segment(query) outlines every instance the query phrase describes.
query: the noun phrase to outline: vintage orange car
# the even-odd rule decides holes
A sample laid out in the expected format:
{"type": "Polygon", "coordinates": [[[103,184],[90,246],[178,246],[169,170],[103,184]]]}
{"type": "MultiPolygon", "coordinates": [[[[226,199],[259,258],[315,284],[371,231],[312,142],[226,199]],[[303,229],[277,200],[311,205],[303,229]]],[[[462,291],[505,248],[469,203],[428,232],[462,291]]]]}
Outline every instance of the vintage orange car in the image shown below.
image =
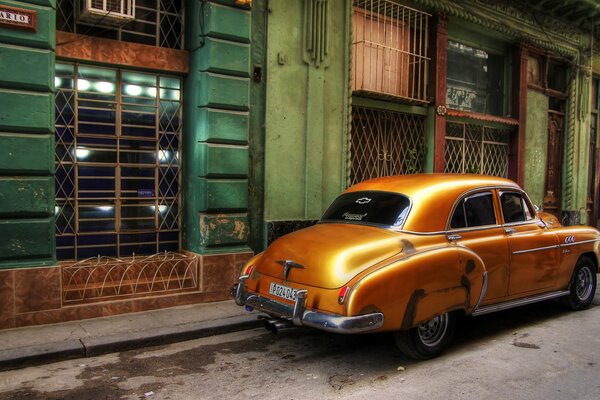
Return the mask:
{"type": "Polygon", "coordinates": [[[476,175],[419,174],[374,179],[352,186],[336,199],[316,225],[281,237],[246,264],[239,282],[231,289],[237,304],[261,311],[273,317],[268,323],[274,331],[287,325],[306,326],[338,333],[356,333],[393,331],[398,346],[406,355],[419,359],[428,359],[438,355],[450,344],[458,315],[476,316],[530,303],[557,298],[573,310],[582,310],[591,303],[595,295],[600,245],[600,231],[590,227],[563,227],[554,216],[539,212],[522,189],[509,179],[476,175]]]}

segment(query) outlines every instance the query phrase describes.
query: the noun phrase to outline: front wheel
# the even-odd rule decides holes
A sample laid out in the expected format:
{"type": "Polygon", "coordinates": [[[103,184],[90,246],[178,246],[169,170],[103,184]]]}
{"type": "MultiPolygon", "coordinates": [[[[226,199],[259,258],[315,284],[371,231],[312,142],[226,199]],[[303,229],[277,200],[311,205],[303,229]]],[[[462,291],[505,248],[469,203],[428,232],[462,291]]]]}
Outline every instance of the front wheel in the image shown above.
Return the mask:
{"type": "Polygon", "coordinates": [[[596,270],[595,265],[591,259],[587,257],[581,257],[578,261],[575,267],[569,288],[569,294],[563,298],[563,304],[573,310],[582,310],[588,307],[594,299],[596,288],[596,270]]]}
{"type": "Polygon", "coordinates": [[[453,337],[456,324],[456,315],[453,313],[444,313],[414,328],[407,330],[395,331],[394,336],[397,347],[406,355],[412,358],[422,360],[430,359],[438,356],[447,348],[453,337]]]}

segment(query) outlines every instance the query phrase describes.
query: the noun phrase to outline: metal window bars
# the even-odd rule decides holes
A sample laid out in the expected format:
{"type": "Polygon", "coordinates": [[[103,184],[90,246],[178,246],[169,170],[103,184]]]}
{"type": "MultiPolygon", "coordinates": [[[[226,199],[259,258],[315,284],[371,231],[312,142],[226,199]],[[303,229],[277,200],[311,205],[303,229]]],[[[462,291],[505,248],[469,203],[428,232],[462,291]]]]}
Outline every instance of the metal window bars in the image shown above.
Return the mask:
{"type": "Polygon", "coordinates": [[[445,172],[452,173],[472,173],[504,177],[508,177],[508,165],[510,129],[495,128],[477,124],[471,124],[459,122],[446,122],[445,172]]]}
{"type": "Polygon", "coordinates": [[[399,113],[390,111],[359,107],[352,107],[351,167],[351,185],[375,177],[423,172],[425,161],[426,147],[425,130],[426,118],[422,116],[399,113]]]}
{"type": "Polygon", "coordinates": [[[390,0],[353,0],[353,29],[352,52],[353,72],[352,89],[356,94],[396,99],[412,103],[427,103],[426,91],[428,78],[428,67],[430,59],[428,55],[428,35],[430,14],[407,7],[390,0]]]}
{"type": "Polygon", "coordinates": [[[182,123],[181,78],[72,64],[58,63],[56,69],[56,205],[55,209],[57,258],[61,260],[78,260],[98,255],[120,257],[136,254],[149,254],[179,250],[181,187],[180,164],[182,123]]]}
{"type": "MultiPolygon", "coordinates": [[[[103,22],[95,23],[78,21],[75,2],[80,0],[58,0],[56,10],[56,30],[77,33],[85,35],[96,36],[157,46],[184,50],[184,19],[185,9],[183,0],[144,0],[135,2],[135,20],[116,26],[102,26],[103,22]]],[[[101,4],[101,0],[96,0],[101,4]]]]}

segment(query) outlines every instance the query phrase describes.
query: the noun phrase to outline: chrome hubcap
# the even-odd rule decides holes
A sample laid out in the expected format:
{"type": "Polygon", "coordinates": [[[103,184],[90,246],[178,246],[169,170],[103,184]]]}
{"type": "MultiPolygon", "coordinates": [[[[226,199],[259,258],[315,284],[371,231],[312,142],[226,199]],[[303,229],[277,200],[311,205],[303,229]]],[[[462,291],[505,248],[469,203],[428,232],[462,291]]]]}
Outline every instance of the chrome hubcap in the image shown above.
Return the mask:
{"type": "Polygon", "coordinates": [[[583,267],[578,273],[576,277],[575,284],[575,291],[577,298],[581,301],[586,301],[589,297],[593,289],[592,286],[593,281],[592,272],[588,267],[583,267]]]}
{"type": "Polygon", "coordinates": [[[448,315],[449,314],[445,313],[423,324],[419,325],[417,329],[419,337],[424,345],[431,347],[436,346],[443,338],[446,332],[448,325],[448,315]]]}

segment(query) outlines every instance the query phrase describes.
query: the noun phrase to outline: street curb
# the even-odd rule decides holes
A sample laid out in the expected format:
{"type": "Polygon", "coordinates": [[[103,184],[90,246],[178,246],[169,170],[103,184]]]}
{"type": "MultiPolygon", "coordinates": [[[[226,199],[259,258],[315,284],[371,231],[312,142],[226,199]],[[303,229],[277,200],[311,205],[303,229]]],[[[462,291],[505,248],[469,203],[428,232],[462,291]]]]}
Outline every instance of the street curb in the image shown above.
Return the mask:
{"type": "Polygon", "coordinates": [[[144,347],[169,344],[182,341],[191,340],[204,337],[244,330],[252,329],[263,326],[263,322],[256,319],[256,315],[244,316],[233,317],[212,321],[206,321],[199,323],[193,323],[166,328],[158,329],[150,333],[146,332],[137,332],[101,337],[94,337],[86,338],[81,340],[85,356],[90,357],[110,353],[135,349],[144,347]]]}
{"type": "Polygon", "coordinates": [[[163,345],[205,337],[252,329],[263,326],[263,322],[257,319],[256,314],[225,318],[217,320],[192,323],[157,329],[151,332],[143,331],[100,337],[90,337],[58,342],[54,342],[41,345],[4,350],[0,350],[0,371],[20,368],[77,358],[82,358],[152,346],[163,345]]]}
{"type": "Polygon", "coordinates": [[[36,365],[83,357],[85,356],[81,342],[76,339],[67,341],[55,342],[39,345],[4,350],[0,350],[0,371],[2,371],[19,368],[31,365],[36,365]]]}

